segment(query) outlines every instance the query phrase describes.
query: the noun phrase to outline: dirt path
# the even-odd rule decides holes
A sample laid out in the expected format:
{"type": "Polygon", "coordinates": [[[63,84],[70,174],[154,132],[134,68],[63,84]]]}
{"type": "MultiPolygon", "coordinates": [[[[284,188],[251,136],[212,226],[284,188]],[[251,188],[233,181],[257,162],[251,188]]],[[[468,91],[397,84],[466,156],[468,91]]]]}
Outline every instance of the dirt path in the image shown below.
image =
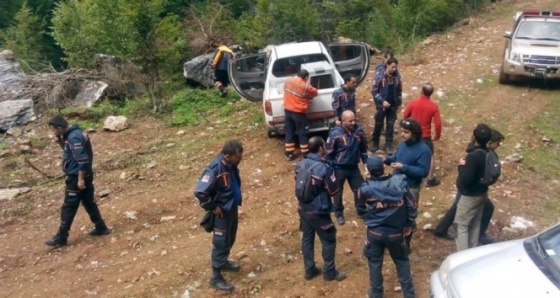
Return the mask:
{"type": "MultiPolygon", "coordinates": [[[[208,287],[210,238],[197,224],[202,212],[191,192],[202,168],[220,149],[224,138],[236,137],[242,140],[247,150],[241,167],[244,196],[239,233],[231,256],[241,262],[242,272],[225,276],[237,287],[230,297],[363,297],[368,288],[368,268],[362,252],[364,228],[353,212],[350,193],[345,193],[345,204],[348,208],[346,225],[337,227],[337,267],[348,272],[348,279],[339,283],[328,283],[320,279],[304,282],[296,206],[293,196],[292,170],[296,162],[286,163],[282,157],[283,144],[281,140],[266,138],[264,125],[242,128],[217,122],[213,128],[169,128],[154,119],[139,119],[130,129],[117,134],[97,133],[92,135],[96,156],[97,192],[110,191],[108,197],[100,199],[101,211],[114,232],[109,236],[94,239],[86,235],[91,225],[84,211],[79,211],[72,230],[69,246],[54,251],[41,243],[56,230],[62,195],[62,180],[42,185],[23,197],[10,202],[0,202],[0,292],[2,297],[162,297],[179,296],[189,288],[190,297],[213,297],[223,295],[208,287]],[[218,134],[222,140],[212,140],[218,134]]],[[[417,96],[418,91],[412,89],[429,80],[446,95],[438,99],[444,118],[443,140],[436,144],[438,173],[443,185],[422,191],[418,225],[436,224],[437,215],[445,211],[453,195],[457,161],[462,155],[472,127],[479,121],[485,121],[508,134],[506,142],[499,152],[503,157],[516,151],[516,142],[525,147],[539,143],[542,136],[527,123],[539,116],[545,108],[542,101],[558,90],[544,89],[534,85],[502,86],[497,85],[497,73],[503,48],[502,32],[509,29],[513,12],[529,5],[513,0],[507,1],[452,31],[431,38],[413,52],[401,57],[400,68],[409,98],[417,96]],[[423,216],[426,211],[432,215],[431,220],[423,216]]],[[[495,220],[489,233],[502,241],[512,236],[500,232],[512,215],[532,216],[520,207],[529,200],[557,193],[559,186],[544,187],[523,177],[528,172],[525,164],[505,164],[503,177],[490,194],[496,205],[495,220]]],[[[429,232],[419,231],[413,240],[412,267],[418,297],[428,297],[429,275],[454,248],[454,243],[434,238],[429,232]]],[[[360,119],[369,135],[372,130],[370,91],[371,78],[359,87],[360,119]]],[[[46,171],[56,173],[58,149],[51,145],[33,159],[46,171]]],[[[397,284],[394,267],[387,255],[384,269],[386,297],[401,297],[392,290],[397,284]]],[[[542,0],[529,6],[552,8],[554,0],[542,0]]],[[[240,111],[228,123],[240,123],[246,115],[240,111]]],[[[17,170],[18,164],[0,163],[2,170],[17,170]]],[[[26,172],[23,178],[37,178],[38,173],[26,172]]],[[[43,126],[36,126],[37,134],[46,134],[43,126]]],[[[546,219],[530,218],[543,225],[546,219]]],[[[315,257],[321,265],[320,253],[315,257]]]]}

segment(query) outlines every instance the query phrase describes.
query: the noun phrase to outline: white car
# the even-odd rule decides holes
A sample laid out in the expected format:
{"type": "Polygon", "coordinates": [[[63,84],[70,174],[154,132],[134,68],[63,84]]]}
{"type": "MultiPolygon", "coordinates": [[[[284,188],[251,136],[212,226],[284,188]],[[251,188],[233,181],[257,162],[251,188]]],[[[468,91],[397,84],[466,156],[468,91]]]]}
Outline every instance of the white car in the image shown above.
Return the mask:
{"type": "Polygon", "coordinates": [[[492,244],[469,249],[448,256],[437,271],[432,273],[430,283],[430,298],[483,298],[488,297],[521,298],[560,297],[560,223],[530,238],[492,244]]]}
{"type": "Polygon", "coordinates": [[[365,77],[368,71],[370,53],[366,44],[358,43],[330,44],[328,50],[321,42],[313,41],[312,42],[292,43],[279,45],[267,46],[262,53],[238,58],[230,62],[228,71],[231,84],[240,95],[246,99],[255,102],[262,102],[264,116],[267,127],[268,136],[272,137],[284,134],[284,125],[285,121],[283,104],[284,84],[289,77],[296,75],[300,69],[308,70],[312,86],[318,89],[318,96],[311,101],[307,115],[310,122],[310,132],[329,130],[334,124],[335,118],[331,103],[332,92],[343,84],[343,76],[348,73],[354,74],[358,79],[358,85],[365,77]]]}
{"type": "Polygon", "coordinates": [[[511,77],[530,77],[560,79],[560,11],[525,10],[521,12],[517,12],[514,18],[513,30],[505,32],[504,36],[506,40],[502,63],[499,76],[499,84],[505,84],[509,83],[511,77]]]}

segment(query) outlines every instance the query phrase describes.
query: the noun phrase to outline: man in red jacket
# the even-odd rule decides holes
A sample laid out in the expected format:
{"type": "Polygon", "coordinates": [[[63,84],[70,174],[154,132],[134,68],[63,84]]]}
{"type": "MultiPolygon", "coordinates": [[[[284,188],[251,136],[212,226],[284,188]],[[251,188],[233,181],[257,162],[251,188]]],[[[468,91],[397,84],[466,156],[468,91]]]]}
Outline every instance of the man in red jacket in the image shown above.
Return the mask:
{"type": "Polygon", "coordinates": [[[427,178],[426,187],[433,187],[440,184],[440,180],[434,176],[434,167],[435,165],[433,141],[437,141],[440,139],[442,127],[441,122],[441,118],[438,105],[429,98],[433,94],[434,88],[432,84],[426,83],[422,88],[421,95],[420,97],[410,102],[406,107],[404,114],[404,118],[412,118],[416,120],[420,123],[422,130],[422,138],[431,150],[432,156],[429,173],[427,178]],[[431,133],[432,129],[432,122],[434,123],[435,129],[435,135],[433,138],[431,133]]]}

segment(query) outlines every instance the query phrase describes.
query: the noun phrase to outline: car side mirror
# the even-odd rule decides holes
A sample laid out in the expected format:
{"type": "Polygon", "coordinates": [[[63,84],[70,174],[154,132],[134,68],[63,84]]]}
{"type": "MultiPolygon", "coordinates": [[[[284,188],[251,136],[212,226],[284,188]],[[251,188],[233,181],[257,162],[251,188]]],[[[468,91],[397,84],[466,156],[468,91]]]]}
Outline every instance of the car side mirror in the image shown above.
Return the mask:
{"type": "Polygon", "coordinates": [[[513,32],[509,31],[505,31],[503,37],[510,39],[511,39],[511,33],[513,32]]]}

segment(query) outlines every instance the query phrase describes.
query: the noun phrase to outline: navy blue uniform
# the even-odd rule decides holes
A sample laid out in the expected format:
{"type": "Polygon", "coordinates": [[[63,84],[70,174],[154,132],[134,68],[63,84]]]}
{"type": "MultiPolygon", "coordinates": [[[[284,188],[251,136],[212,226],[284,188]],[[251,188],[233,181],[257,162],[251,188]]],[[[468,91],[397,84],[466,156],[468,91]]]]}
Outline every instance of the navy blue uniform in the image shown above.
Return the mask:
{"type": "Polygon", "coordinates": [[[103,231],[107,230],[107,226],[102,218],[94,197],[93,172],[92,168],[93,158],[93,152],[90,140],[87,134],[76,125],[72,125],[62,136],[63,152],[63,157],[62,168],[67,177],[65,183],[65,197],[63,205],[61,209],[61,223],[59,229],[59,236],[65,240],[68,236],[69,232],[78,209],[81,202],[95,226],[96,230],[103,231]],[[78,179],[80,170],[84,172],[85,189],[78,189],[78,179]]]}
{"type": "Polygon", "coordinates": [[[370,272],[370,290],[369,297],[383,297],[383,285],[382,268],[385,248],[387,248],[396,267],[398,278],[403,291],[404,297],[415,297],[415,291],[411,275],[408,255],[409,249],[406,243],[403,231],[406,227],[412,228],[417,214],[417,206],[408,188],[404,175],[385,175],[387,176],[376,177],[366,180],[359,189],[359,198],[365,201],[368,206],[368,210],[365,216],[365,223],[367,227],[367,234],[364,249],[364,254],[368,261],[370,272]]]}
{"type": "Polygon", "coordinates": [[[200,206],[206,210],[212,210],[219,206],[223,213],[223,217],[215,217],[212,243],[213,245],[211,256],[212,267],[217,268],[222,268],[226,266],[227,260],[231,249],[235,242],[238,224],[238,206],[242,205],[241,184],[241,180],[239,175],[239,171],[236,165],[230,164],[225,160],[223,154],[220,154],[205,168],[196,185],[194,194],[200,202],[200,206]]]}
{"type": "Polygon", "coordinates": [[[341,120],[342,113],[347,110],[351,110],[355,115],[356,111],[355,90],[348,90],[343,84],[339,89],[335,90],[332,95],[332,107],[334,111],[335,115],[338,120],[341,120]]]}
{"type": "Polygon", "coordinates": [[[376,68],[376,74],[372,88],[372,94],[376,108],[376,112],[374,116],[375,125],[372,137],[374,146],[378,147],[382,128],[386,120],[385,139],[388,146],[392,145],[394,132],[394,124],[396,120],[398,110],[402,104],[402,84],[400,76],[397,71],[390,77],[386,75],[385,71],[380,72],[376,68]],[[387,108],[382,107],[383,100],[389,102],[391,106],[387,108]]]}
{"type": "Polygon", "coordinates": [[[310,274],[315,268],[314,251],[315,234],[317,234],[322,244],[322,256],[324,261],[323,272],[324,276],[331,276],[336,275],[335,263],[334,261],[336,246],[336,229],[330,216],[332,209],[331,196],[335,195],[338,191],[338,185],[334,171],[319,155],[310,152],[307,157],[299,162],[296,166],[295,171],[295,178],[300,168],[307,167],[316,162],[319,162],[323,164],[312,169],[312,181],[315,189],[316,197],[309,203],[299,203],[298,212],[300,216],[300,221],[302,233],[302,252],[304,260],[304,267],[306,274],[310,274]]]}
{"type": "Polygon", "coordinates": [[[333,197],[335,217],[342,217],[344,209],[342,198],[344,186],[344,182],[347,180],[351,188],[354,195],[354,201],[357,213],[360,217],[366,212],[365,203],[359,201],[357,195],[358,189],[363,182],[363,178],[358,165],[361,160],[364,165],[367,160],[367,141],[364,132],[360,126],[356,125],[353,132],[348,132],[341,126],[334,127],[329,133],[326,145],[327,151],[327,160],[332,163],[335,170],[340,190],[338,194],[333,197]]]}

